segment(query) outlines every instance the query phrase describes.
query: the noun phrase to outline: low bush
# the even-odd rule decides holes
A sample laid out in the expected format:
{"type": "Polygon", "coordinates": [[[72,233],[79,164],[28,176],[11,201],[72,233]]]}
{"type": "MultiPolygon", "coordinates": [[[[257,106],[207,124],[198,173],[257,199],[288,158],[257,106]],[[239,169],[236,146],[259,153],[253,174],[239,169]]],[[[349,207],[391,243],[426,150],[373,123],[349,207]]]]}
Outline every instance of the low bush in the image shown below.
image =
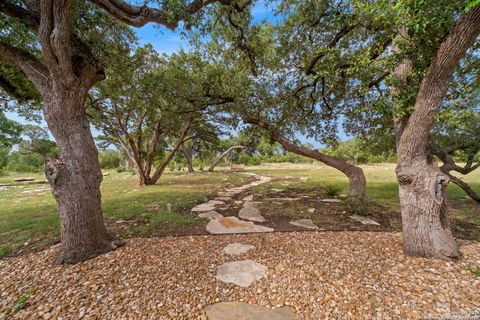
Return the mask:
{"type": "Polygon", "coordinates": [[[324,188],[324,193],[326,196],[333,197],[337,198],[341,193],[343,189],[341,186],[335,185],[326,185],[324,188]]]}

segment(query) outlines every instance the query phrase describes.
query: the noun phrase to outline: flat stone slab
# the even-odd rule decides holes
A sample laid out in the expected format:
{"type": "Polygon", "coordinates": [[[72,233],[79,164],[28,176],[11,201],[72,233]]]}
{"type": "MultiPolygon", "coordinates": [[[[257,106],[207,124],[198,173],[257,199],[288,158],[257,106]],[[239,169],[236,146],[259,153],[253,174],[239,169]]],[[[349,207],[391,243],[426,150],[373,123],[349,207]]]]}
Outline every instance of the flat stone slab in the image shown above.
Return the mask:
{"type": "Polygon", "coordinates": [[[207,204],[212,205],[220,205],[224,204],[224,201],[215,199],[213,200],[209,200],[207,203],[207,204]]]}
{"type": "Polygon", "coordinates": [[[377,222],[369,218],[363,216],[357,215],[353,215],[349,217],[354,220],[363,224],[364,225],[375,225],[379,226],[381,225],[377,222]]]}
{"type": "Polygon", "coordinates": [[[194,212],[203,212],[214,211],[215,208],[214,205],[206,203],[205,203],[198,205],[192,208],[191,211],[194,212]]]}
{"type": "Polygon", "coordinates": [[[310,213],[314,213],[316,209],[314,208],[309,208],[307,211],[310,213]]]}
{"type": "Polygon", "coordinates": [[[207,224],[206,229],[209,233],[214,234],[224,234],[247,233],[271,232],[275,231],[273,229],[265,226],[257,225],[250,221],[245,221],[241,220],[236,217],[231,216],[218,219],[212,220],[207,224]]]}
{"type": "Polygon", "coordinates": [[[295,320],[296,316],[289,307],[285,307],[274,309],[269,309],[262,306],[238,302],[220,302],[206,307],[204,309],[208,320],[295,320]]]}
{"type": "Polygon", "coordinates": [[[246,196],[241,200],[246,201],[253,201],[253,195],[248,195],[246,196]]]}
{"type": "Polygon", "coordinates": [[[223,218],[223,215],[215,211],[209,211],[207,212],[203,212],[198,215],[201,218],[203,218],[211,220],[223,218]]]}
{"type": "Polygon", "coordinates": [[[257,208],[257,205],[262,203],[259,201],[246,201],[243,206],[245,208],[247,208],[252,207],[257,208]]]}
{"type": "Polygon", "coordinates": [[[260,222],[264,222],[265,218],[261,215],[260,210],[253,206],[248,206],[250,207],[244,207],[238,212],[238,216],[242,219],[251,221],[260,222]]]}
{"type": "Polygon", "coordinates": [[[253,245],[249,245],[240,243],[233,243],[226,245],[222,251],[222,252],[229,255],[238,255],[243,254],[255,248],[253,245]]]}
{"type": "Polygon", "coordinates": [[[291,221],[290,224],[300,227],[310,229],[316,230],[320,229],[314,224],[313,223],[311,219],[301,219],[299,220],[291,221]]]}
{"type": "Polygon", "coordinates": [[[270,190],[270,191],[275,192],[282,192],[283,190],[284,189],[273,188],[271,189],[270,190]]]}
{"type": "Polygon", "coordinates": [[[216,201],[228,201],[232,199],[232,197],[222,196],[220,196],[213,199],[216,201]]]}
{"type": "Polygon", "coordinates": [[[294,201],[301,200],[301,198],[293,198],[289,197],[285,197],[283,198],[266,198],[263,200],[272,201],[294,201]]]}
{"type": "Polygon", "coordinates": [[[239,261],[227,262],[217,267],[216,279],[226,283],[232,283],[242,287],[246,287],[250,286],[253,282],[261,279],[266,276],[267,272],[267,267],[256,262],[252,260],[245,260],[239,261]]]}
{"type": "Polygon", "coordinates": [[[230,192],[218,192],[218,194],[217,192],[218,196],[225,197],[233,197],[231,196],[235,195],[230,192]]]}
{"type": "Polygon", "coordinates": [[[339,203],[342,201],[339,199],[333,198],[335,199],[323,199],[319,201],[330,203],[339,203]]]}

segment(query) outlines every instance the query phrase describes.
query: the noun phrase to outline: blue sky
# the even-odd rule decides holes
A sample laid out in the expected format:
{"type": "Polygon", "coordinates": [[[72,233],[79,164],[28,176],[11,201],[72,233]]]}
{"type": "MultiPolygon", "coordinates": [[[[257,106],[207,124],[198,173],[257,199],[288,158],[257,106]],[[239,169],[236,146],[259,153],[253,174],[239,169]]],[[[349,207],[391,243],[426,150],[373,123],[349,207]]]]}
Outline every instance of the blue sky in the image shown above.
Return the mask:
{"type": "MultiPolygon", "coordinates": [[[[159,27],[153,24],[149,24],[141,28],[135,28],[133,29],[137,35],[142,46],[150,42],[159,53],[164,53],[169,55],[182,49],[189,51],[189,46],[188,41],[182,38],[180,28],[175,31],[172,31],[164,27],[159,27]]],[[[264,1],[260,0],[254,7],[252,13],[254,17],[254,21],[261,21],[265,19],[271,21],[279,19],[273,15],[272,9],[266,6],[264,1]]],[[[21,123],[28,124],[26,123],[35,124],[20,117],[15,113],[7,112],[7,117],[21,123]]],[[[310,143],[317,147],[321,146],[318,142],[304,137],[299,137],[301,141],[310,143]]],[[[343,140],[347,138],[340,127],[340,138],[343,140]]],[[[96,129],[92,127],[93,136],[101,135],[96,129]]],[[[41,127],[47,127],[46,123],[42,120],[41,127]]]]}

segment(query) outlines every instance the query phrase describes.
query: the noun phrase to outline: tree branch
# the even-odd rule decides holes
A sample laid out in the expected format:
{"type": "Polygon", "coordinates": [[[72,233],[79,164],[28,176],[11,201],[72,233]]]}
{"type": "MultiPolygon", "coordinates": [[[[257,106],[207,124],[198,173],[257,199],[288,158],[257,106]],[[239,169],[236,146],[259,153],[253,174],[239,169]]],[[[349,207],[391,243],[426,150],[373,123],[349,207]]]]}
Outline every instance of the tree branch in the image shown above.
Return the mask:
{"type": "Polygon", "coordinates": [[[7,3],[3,2],[4,3],[0,3],[0,11],[9,17],[17,19],[30,28],[35,31],[37,31],[39,26],[39,17],[35,15],[31,12],[21,7],[11,3],[7,3]]]}
{"type": "Polygon", "coordinates": [[[6,42],[0,41],[0,60],[17,67],[22,70],[29,79],[29,80],[33,82],[37,89],[43,96],[47,89],[48,84],[49,80],[49,74],[47,69],[34,55],[23,49],[17,48],[12,46],[6,42]]]}
{"type": "Polygon", "coordinates": [[[120,0],[90,0],[96,5],[102,8],[121,21],[135,27],[140,27],[151,22],[163,25],[172,30],[176,29],[179,22],[183,19],[185,14],[193,14],[199,11],[207,5],[215,2],[219,2],[223,4],[229,4],[230,0],[195,0],[189,4],[183,7],[180,13],[170,17],[168,10],[152,8],[145,5],[141,6],[132,5],[120,0]]]}

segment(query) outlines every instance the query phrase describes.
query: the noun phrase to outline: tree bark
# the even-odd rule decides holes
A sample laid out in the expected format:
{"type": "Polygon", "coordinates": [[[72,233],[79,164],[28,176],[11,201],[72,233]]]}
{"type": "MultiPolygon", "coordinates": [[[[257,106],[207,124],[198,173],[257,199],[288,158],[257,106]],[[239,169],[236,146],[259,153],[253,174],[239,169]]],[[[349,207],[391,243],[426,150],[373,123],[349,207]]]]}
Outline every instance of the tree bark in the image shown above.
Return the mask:
{"type": "Polygon", "coordinates": [[[404,252],[413,256],[432,257],[448,260],[458,259],[461,255],[458,245],[453,236],[450,227],[445,189],[449,181],[448,176],[441,172],[427,148],[428,135],[433,126],[435,116],[442,105],[450,81],[458,63],[465,53],[473,44],[480,31],[480,6],[476,6],[468,12],[461,15],[455,26],[441,44],[422,81],[414,106],[414,110],[407,120],[398,140],[398,159],[396,172],[399,183],[399,191],[402,214],[403,232],[403,244],[404,252]]]}
{"type": "Polygon", "coordinates": [[[156,184],[159,179],[162,175],[170,162],[174,157],[181,146],[185,141],[185,137],[186,137],[189,131],[194,119],[189,119],[182,130],[182,131],[175,145],[171,151],[169,153],[167,157],[162,164],[158,167],[157,168],[154,173],[151,177],[149,177],[147,185],[149,184],[151,185],[156,184]]]}
{"type": "Polygon", "coordinates": [[[182,147],[182,152],[186,160],[187,164],[188,172],[190,173],[194,173],[195,171],[193,165],[193,156],[191,150],[191,149],[182,147]]]}
{"type": "Polygon", "coordinates": [[[349,164],[335,157],[326,155],[319,152],[319,151],[296,145],[283,136],[278,130],[271,128],[269,124],[259,119],[248,117],[244,117],[245,122],[256,125],[271,132],[274,139],[282,145],[285,150],[301,155],[317,160],[342,172],[349,178],[349,196],[357,198],[363,202],[366,194],[366,179],[362,169],[357,166],[349,164]]]}
{"type": "Polygon", "coordinates": [[[229,148],[224,152],[220,155],[220,157],[215,160],[209,168],[208,170],[209,172],[213,172],[214,169],[222,159],[226,156],[231,152],[236,149],[243,149],[246,147],[242,146],[233,146],[229,148]]]}
{"type": "Polygon", "coordinates": [[[57,263],[72,263],[86,260],[115,248],[121,243],[112,241],[106,230],[101,208],[100,184],[103,178],[98,160],[98,152],[91,134],[88,119],[83,107],[83,103],[86,92],[85,88],[77,89],[71,88],[67,90],[53,91],[44,97],[45,119],[59,147],[59,159],[46,159],[45,168],[45,174],[51,185],[53,194],[56,200],[61,222],[61,252],[57,259],[57,263]]]}

